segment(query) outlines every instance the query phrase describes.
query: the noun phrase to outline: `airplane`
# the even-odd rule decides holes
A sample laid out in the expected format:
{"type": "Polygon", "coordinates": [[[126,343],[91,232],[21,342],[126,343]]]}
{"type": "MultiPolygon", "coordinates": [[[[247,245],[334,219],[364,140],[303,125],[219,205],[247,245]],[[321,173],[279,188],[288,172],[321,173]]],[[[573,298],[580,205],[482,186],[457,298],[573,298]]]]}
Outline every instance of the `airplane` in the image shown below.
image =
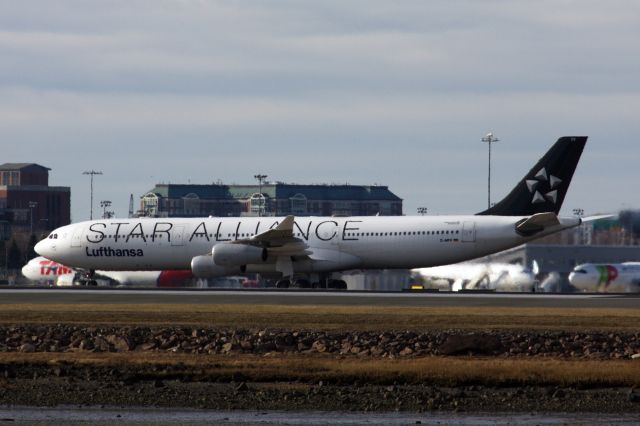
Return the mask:
{"type": "Polygon", "coordinates": [[[295,217],[177,218],[137,218],[93,220],[67,225],[54,230],[35,246],[35,251],[42,256],[72,267],[85,269],[89,277],[96,270],[191,270],[196,277],[207,278],[252,273],[279,278],[277,286],[346,288],[345,281],[331,279],[334,272],[356,269],[408,269],[456,263],[501,251],[579,225],[583,218],[558,216],[571,180],[587,140],[586,136],[566,136],[559,139],[502,201],[474,215],[432,216],[295,217]]]}
{"type": "Polygon", "coordinates": [[[458,264],[439,266],[427,268],[420,268],[412,270],[413,275],[437,285],[451,291],[472,290],[491,290],[502,291],[531,292],[535,291],[537,267],[535,263],[531,270],[519,264],[497,263],[458,263],[458,264]]]}
{"type": "Polygon", "coordinates": [[[71,286],[79,284],[89,284],[96,285],[100,282],[106,285],[130,286],[132,285],[148,287],[181,287],[190,283],[193,277],[190,271],[96,271],[91,282],[83,279],[83,272],[63,265],[40,256],[29,261],[21,270],[24,277],[32,281],[55,286],[71,286]]]}
{"type": "Polygon", "coordinates": [[[599,264],[587,263],[576,266],[570,274],[568,278],[570,283],[579,290],[587,292],[640,292],[640,262],[626,262],[618,264],[599,264]]]}

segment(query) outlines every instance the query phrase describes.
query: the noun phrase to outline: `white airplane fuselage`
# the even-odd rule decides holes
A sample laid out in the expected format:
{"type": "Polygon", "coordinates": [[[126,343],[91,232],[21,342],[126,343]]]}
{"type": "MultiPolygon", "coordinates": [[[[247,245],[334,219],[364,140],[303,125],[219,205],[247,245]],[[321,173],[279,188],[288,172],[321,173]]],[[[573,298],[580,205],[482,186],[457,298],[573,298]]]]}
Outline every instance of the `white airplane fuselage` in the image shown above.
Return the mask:
{"type": "Polygon", "coordinates": [[[580,291],[591,292],[640,292],[640,263],[636,262],[626,262],[617,264],[597,264],[589,263],[576,266],[568,277],[570,283],[580,291]]]}
{"type": "Polygon", "coordinates": [[[451,290],[456,291],[468,289],[492,289],[500,291],[511,291],[530,292],[534,290],[535,280],[535,274],[518,264],[494,263],[460,263],[449,265],[426,268],[419,268],[411,271],[427,280],[434,280],[443,279],[451,281],[451,290]]]}
{"type": "MultiPolygon", "coordinates": [[[[455,263],[507,249],[529,241],[580,224],[579,218],[560,218],[559,223],[531,236],[523,236],[516,233],[515,225],[529,216],[429,216],[295,217],[293,236],[305,249],[304,255],[291,255],[266,248],[268,255],[263,261],[243,265],[240,261],[228,273],[236,273],[235,267],[242,267],[242,272],[276,272],[278,263],[284,258],[293,257],[293,272],[298,273],[331,272],[359,268],[375,269],[427,267],[455,263]]],[[[39,254],[68,266],[93,270],[139,270],[190,269],[193,257],[210,254],[216,245],[250,241],[255,236],[275,227],[283,221],[284,217],[247,217],[225,218],[148,218],[100,220],[83,222],[60,227],[35,246],[39,254]]]]}

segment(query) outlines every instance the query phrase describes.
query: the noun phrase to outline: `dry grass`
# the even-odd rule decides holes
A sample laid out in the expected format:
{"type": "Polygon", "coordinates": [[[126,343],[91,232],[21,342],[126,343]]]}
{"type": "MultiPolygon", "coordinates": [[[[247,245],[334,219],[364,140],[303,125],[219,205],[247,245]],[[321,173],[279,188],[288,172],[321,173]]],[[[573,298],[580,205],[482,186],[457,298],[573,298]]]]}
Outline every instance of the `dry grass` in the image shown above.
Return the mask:
{"type": "Polygon", "coordinates": [[[0,323],[5,325],[38,324],[127,325],[156,326],[176,325],[209,327],[276,328],[298,328],[311,330],[344,331],[367,330],[408,330],[421,331],[441,329],[508,329],[539,330],[638,330],[640,326],[640,310],[616,309],[504,308],[486,308],[482,307],[466,308],[451,307],[435,308],[361,307],[321,306],[170,304],[147,305],[47,304],[0,304],[0,323]]]}
{"type": "Polygon", "coordinates": [[[229,380],[239,374],[246,380],[260,382],[315,382],[322,380],[327,382],[349,384],[356,380],[370,384],[411,383],[426,383],[436,385],[456,386],[473,384],[493,386],[548,385],[596,387],[607,386],[640,386],[640,362],[631,360],[615,361],[538,359],[448,358],[436,357],[408,359],[377,359],[339,358],[316,355],[312,356],[297,355],[270,357],[247,355],[234,356],[214,355],[193,355],[139,352],[135,353],[34,353],[28,354],[0,353],[0,363],[40,363],[57,364],[62,362],[89,365],[131,365],[135,366],[152,365],[170,365],[179,366],[178,375],[193,369],[200,376],[209,380],[229,380]]]}

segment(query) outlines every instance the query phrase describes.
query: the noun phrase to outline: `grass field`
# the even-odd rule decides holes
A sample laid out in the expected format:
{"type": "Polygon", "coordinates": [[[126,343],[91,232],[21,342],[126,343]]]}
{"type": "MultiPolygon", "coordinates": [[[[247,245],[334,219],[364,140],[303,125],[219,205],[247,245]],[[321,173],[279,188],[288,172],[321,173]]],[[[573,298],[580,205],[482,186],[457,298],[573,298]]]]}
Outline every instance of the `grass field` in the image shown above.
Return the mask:
{"type": "MultiPolygon", "coordinates": [[[[170,374],[177,376],[188,374],[199,380],[229,381],[240,376],[244,380],[256,382],[291,382],[316,383],[321,380],[326,383],[351,384],[356,381],[369,384],[409,384],[428,383],[433,385],[452,386],[478,385],[495,386],[541,385],[595,387],[640,386],[640,361],[604,361],[582,360],[467,358],[452,358],[436,357],[405,359],[376,359],[340,358],[317,355],[290,355],[266,356],[244,355],[194,355],[162,353],[0,353],[0,364],[46,364],[54,366],[63,363],[77,365],[116,366],[174,366],[170,374]]],[[[165,373],[159,368],[157,376],[162,379],[165,373]]]]}
{"type": "MultiPolygon", "coordinates": [[[[280,382],[313,383],[322,380],[332,383],[352,383],[356,381],[373,384],[418,383],[451,386],[479,384],[491,386],[544,385],[573,386],[640,386],[640,360],[589,360],[538,358],[458,357],[426,357],[393,359],[329,356],[325,354],[211,355],[194,355],[163,352],[94,353],[88,352],[46,353],[0,353],[0,364],[69,364],[139,366],[172,365],[184,370],[184,374],[198,374],[205,380],[230,380],[240,374],[246,380],[260,382],[280,382]]],[[[635,331],[640,328],[640,310],[504,308],[412,308],[258,305],[108,305],[84,305],[0,304],[0,325],[55,324],[141,326],[189,326],[262,329],[266,328],[320,330],[330,331],[399,330],[426,331],[444,329],[560,330],[571,331],[602,330],[635,331]]]]}
{"type": "Polygon", "coordinates": [[[175,325],[214,327],[269,328],[289,328],[334,331],[387,330],[405,330],[422,331],[442,329],[503,329],[580,331],[589,330],[621,330],[634,331],[640,329],[640,310],[620,309],[503,308],[413,308],[318,306],[250,305],[163,304],[159,305],[61,304],[56,305],[28,304],[21,305],[0,303],[0,324],[7,325],[38,324],[57,324],[165,326],[175,325]]]}

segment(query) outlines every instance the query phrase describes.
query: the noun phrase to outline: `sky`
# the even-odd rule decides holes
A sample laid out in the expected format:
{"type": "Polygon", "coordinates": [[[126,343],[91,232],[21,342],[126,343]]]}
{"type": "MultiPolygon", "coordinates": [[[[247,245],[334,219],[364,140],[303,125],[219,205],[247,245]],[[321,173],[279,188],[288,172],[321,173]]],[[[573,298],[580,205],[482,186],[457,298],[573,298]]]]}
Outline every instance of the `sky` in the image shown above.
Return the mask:
{"type": "Polygon", "coordinates": [[[28,1],[0,0],[0,162],[35,162],[51,168],[49,184],[72,187],[72,222],[89,219],[89,181],[83,170],[103,171],[94,181],[94,215],[98,214],[100,200],[111,200],[117,216],[127,215],[130,193],[138,206],[140,197],[157,183],[254,183],[253,174],[266,173],[269,180],[300,183],[384,184],[404,200],[404,214],[415,214],[417,207],[427,207],[430,214],[472,214],[487,207],[487,145],[480,140],[490,130],[501,140],[492,147],[492,201],[499,201],[561,135],[588,135],[589,140],[564,203],[563,215],[581,207],[587,215],[640,207],[637,188],[640,157],[640,3],[636,1],[522,1],[434,0],[426,1],[330,0],[212,1],[198,0],[28,1]]]}

